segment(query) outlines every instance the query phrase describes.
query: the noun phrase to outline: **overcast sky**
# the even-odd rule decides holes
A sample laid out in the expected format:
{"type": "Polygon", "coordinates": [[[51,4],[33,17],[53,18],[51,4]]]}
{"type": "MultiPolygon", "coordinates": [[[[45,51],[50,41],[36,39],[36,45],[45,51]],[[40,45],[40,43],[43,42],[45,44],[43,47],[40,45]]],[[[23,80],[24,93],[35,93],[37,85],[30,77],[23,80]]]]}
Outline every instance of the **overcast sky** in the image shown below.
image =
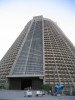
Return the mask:
{"type": "Polygon", "coordinates": [[[21,32],[27,23],[27,22],[33,18],[33,16],[44,15],[42,16],[50,19],[54,21],[55,22],[57,22],[57,24],[62,30],[65,34],[70,40],[73,44],[75,47],[75,0],[0,0],[0,59],[2,59],[2,58],[9,48],[13,43],[18,36],[21,32]]]}

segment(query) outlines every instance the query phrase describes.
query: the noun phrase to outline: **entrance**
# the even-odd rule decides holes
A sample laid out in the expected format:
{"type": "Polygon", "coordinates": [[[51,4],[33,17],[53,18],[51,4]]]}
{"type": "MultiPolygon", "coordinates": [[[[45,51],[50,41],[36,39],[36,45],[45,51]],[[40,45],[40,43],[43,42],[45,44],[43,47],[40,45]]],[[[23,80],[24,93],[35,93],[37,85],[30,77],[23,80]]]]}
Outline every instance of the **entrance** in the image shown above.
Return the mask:
{"type": "Polygon", "coordinates": [[[21,89],[24,90],[24,88],[32,87],[32,79],[28,78],[24,78],[26,79],[21,79],[21,89]]]}
{"type": "Polygon", "coordinates": [[[39,79],[39,77],[23,77],[21,78],[9,78],[9,89],[14,90],[24,90],[24,88],[26,88],[30,87],[34,90],[41,89],[41,87],[43,84],[43,79],[39,79]]]}

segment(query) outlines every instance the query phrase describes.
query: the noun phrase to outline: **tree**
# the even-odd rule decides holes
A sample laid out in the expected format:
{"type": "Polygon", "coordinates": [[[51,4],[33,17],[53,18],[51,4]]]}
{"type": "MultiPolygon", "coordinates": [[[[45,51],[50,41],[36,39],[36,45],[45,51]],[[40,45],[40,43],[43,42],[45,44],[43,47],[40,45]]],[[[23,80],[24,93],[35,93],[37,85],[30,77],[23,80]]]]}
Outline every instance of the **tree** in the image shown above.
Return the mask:
{"type": "Polygon", "coordinates": [[[44,84],[46,85],[42,85],[42,89],[48,92],[48,95],[51,90],[52,92],[52,86],[48,85],[50,84],[44,84]]]}

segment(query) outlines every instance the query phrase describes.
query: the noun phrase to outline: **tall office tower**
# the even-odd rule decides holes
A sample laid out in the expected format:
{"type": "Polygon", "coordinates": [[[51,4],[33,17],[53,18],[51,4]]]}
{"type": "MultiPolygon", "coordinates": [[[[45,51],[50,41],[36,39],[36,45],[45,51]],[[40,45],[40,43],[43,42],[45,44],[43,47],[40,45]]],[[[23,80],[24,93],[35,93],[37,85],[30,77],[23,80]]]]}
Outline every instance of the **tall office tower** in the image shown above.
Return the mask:
{"type": "Polygon", "coordinates": [[[75,87],[75,49],[71,43],[60,29],[55,22],[52,21],[41,16],[35,16],[37,17],[33,17],[33,19],[29,21],[25,28],[24,29],[16,40],[10,48],[3,58],[0,63],[0,86],[6,86],[8,85],[10,89],[23,89],[28,87],[32,87],[34,89],[38,89],[40,88],[42,84],[49,84],[53,86],[57,84],[64,85],[66,89],[67,88],[72,87],[70,88],[75,87]]]}

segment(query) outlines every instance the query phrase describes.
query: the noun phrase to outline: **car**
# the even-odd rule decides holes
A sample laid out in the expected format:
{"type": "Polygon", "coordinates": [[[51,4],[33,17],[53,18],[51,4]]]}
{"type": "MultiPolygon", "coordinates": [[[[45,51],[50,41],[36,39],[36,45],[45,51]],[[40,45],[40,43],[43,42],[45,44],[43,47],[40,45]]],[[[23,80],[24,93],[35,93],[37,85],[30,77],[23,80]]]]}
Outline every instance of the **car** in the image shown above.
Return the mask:
{"type": "Polygon", "coordinates": [[[38,90],[37,92],[36,90],[36,96],[43,96],[43,92],[38,90]]]}
{"type": "Polygon", "coordinates": [[[32,91],[28,90],[27,92],[26,90],[26,96],[28,97],[32,97],[32,91]]]}

